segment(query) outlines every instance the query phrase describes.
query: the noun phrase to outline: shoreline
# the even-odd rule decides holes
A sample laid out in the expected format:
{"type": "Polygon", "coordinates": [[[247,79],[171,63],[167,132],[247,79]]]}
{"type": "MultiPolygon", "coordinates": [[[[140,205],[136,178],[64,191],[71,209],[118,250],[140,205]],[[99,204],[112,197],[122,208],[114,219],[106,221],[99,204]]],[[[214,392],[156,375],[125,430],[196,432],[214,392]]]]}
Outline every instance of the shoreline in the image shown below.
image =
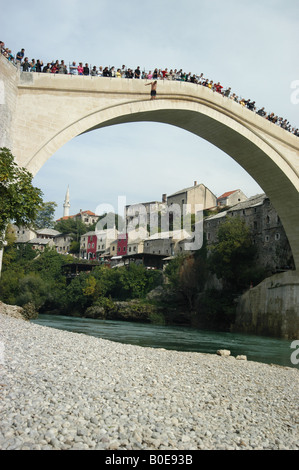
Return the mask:
{"type": "Polygon", "coordinates": [[[0,426],[0,450],[50,450],[54,449],[113,450],[176,450],[299,449],[299,412],[298,403],[299,373],[297,369],[271,365],[250,361],[238,361],[235,357],[191,352],[181,352],[123,344],[81,334],[63,331],[31,323],[22,319],[0,314],[0,398],[3,411],[0,426]]]}

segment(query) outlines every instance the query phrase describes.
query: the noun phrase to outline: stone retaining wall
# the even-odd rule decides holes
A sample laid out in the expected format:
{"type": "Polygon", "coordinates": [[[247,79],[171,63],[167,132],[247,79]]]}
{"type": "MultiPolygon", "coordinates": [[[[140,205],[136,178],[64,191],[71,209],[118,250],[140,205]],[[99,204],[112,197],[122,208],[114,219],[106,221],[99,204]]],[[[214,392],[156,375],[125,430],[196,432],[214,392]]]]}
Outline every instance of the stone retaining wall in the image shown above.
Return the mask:
{"type": "Polygon", "coordinates": [[[236,321],[234,327],[235,331],[278,337],[289,339],[299,339],[299,275],[297,270],[288,272],[277,274],[266,279],[257,286],[251,289],[241,296],[237,308],[236,321]]]}

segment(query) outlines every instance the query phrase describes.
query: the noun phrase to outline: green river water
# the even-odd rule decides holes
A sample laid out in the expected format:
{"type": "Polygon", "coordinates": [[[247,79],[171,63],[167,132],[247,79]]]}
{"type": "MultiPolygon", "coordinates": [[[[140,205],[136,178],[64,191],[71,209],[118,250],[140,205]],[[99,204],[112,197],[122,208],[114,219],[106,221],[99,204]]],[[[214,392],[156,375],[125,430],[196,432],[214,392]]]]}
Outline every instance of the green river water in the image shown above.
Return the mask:
{"type": "Polygon", "coordinates": [[[163,326],[141,323],[93,319],[51,315],[39,315],[38,319],[31,322],[49,327],[93,336],[112,341],[154,348],[162,348],[171,350],[197,352],[215,354],[218,349],[229,349],[232,355],[246,355],[248,360],[291,367],[299,368],[299,364],[295,364],[290,356],[299,358],[299,354],[295,355],[296,349],[291,347],[291,340],[273,338],[236,333],[209,331],[180,326],[163,326]]]}

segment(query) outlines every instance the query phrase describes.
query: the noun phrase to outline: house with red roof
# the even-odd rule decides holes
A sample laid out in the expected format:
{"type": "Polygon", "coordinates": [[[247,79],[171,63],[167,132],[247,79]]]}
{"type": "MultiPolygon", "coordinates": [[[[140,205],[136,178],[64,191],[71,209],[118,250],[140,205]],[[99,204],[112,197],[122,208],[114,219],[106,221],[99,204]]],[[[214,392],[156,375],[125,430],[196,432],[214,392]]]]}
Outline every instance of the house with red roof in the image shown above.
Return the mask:
{"type": "Polygon", "coordinates": [[[217,206],[220,207],[232,206],[245,201],[248,199],[246,195],[239,189],[235,190],[226,192],[217,198],[217,206]]]}
{"type": "Polygon", "coordinates": [[[67,220],[71,219],[75,220],[79,220],[85,224],[86,225],[91,225],[98,221],[99,217],[98,215],[97,215],[93,212],[88,210],[84,211],[80,210],[80,212],[74,215],[67,216],[63,216],[55,222],[59,222],[63,220],[67,220]]]}

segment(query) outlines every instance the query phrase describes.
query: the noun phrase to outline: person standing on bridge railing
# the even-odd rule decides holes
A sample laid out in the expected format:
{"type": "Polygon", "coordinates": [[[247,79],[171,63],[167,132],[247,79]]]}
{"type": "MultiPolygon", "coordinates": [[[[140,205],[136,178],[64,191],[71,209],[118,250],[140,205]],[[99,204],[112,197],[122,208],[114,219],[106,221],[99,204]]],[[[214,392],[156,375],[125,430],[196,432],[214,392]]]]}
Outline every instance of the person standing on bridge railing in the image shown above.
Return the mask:
{"type": "Polygon", "coordinates": [[[156,97],[156,91],[157,85],[157,81],[155,80],[154,82],[148,83],[144,85],[146,86],[150,85],[151,87],[151,100],[154,100],[156,97]]]}

